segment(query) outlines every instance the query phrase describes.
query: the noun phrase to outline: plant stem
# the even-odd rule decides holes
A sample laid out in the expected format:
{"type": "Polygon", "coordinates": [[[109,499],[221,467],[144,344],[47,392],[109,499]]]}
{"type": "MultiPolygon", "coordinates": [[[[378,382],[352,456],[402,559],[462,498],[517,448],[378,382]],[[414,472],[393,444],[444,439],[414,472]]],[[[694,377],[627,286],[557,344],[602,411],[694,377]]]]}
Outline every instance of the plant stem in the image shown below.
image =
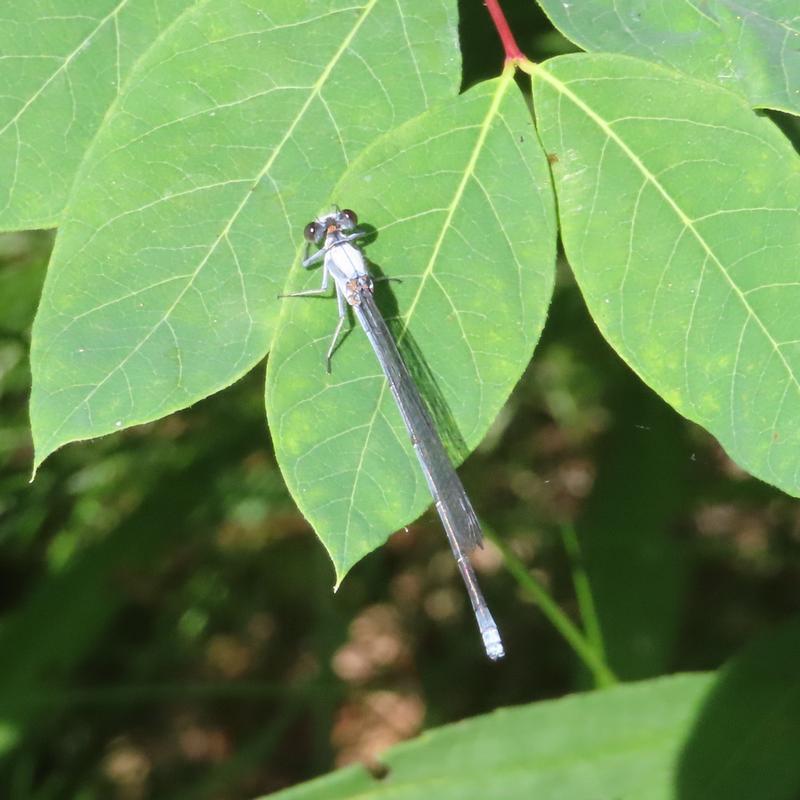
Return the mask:
{"type": "Polygon", "coordinates": [[[601,658],[605,661],[606,657],[601,628],[596,610],[589,580],[584,565],[576,532],[572,525],[565,524],[561,528],[564,545],[571,563],[573,583],[586,637],[589,642],[601,658]]]}
{"type": "Polygon", "coordinates": [[[526,60],[525,56],[517,45],[504,14],[499,4],[498,0],[484,0],[484,3],[488,10],[502,43],[505,53],[505,57],[506,63],[526,60]]]}
{"type": "Polygon", "coordinates": [[[599,654],[580,630],[558,606],[539,582],[531,575],[523,562],[503,543],[493,533],[484,528],[485,534],[499,549],[503,557],[506,567],[526,594],[536,603],[545,616],[570,645],[578,656],[592,673],[597,687],[604,687],[617,684],[617,678],[599,654]]]}

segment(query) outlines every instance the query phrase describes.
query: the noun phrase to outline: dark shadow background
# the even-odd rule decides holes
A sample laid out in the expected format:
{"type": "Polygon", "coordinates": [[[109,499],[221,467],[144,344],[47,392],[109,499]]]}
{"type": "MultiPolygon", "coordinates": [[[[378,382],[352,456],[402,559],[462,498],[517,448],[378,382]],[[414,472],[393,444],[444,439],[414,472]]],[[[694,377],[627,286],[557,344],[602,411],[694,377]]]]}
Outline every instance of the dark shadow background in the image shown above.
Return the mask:
{"type": "Polygon", "coordinates": [[[704,800],[708,798],[730,800],[797,800],[800,796],[800,761],[797,757],[800,722],[800,621],[796,618],[751,643],[722,669],[712,690],[704,702],[681,753],[676,778],[676,800],[704,800]]]}
{"type": "MultiPolygon", "coordinates": [[[[52,238],[44,233],[0,237],[0,783],[3,797],[56,800],[76,798],[242,799],[290,785],[358,759],[374,765],[382,748],[422,730],[510,704],[525,703],[585,688],[588,679],[565,643],[522,594],[490,546],[475,559],[485,593],[505,636],[508,658],[495,666],[486,661],[448,546],[431,512],[356,566],[335,597],[329,559],[286,493],[264,425],[263,365],[228,390],[170,418],[91,443],[69,446],[48,459],[33,485],[28,484],[32,454],[28,426],[28,337],[52,238]]],[[[562,268],[547,327],[535,357],[488,436],[460,471],[477,511],[573,615],[576,610],[561,526],[575,523],[595,595],[611,664],[622,678],[640,678],[677,670],[714,669],[759,633],[800,610],[800,515],[796,502],[741,472],[705,432],[681,419],[633,375],[600,338],[567,269],[562,268]]],[[[501,46],[486,47],[488,19],[483,5],[462,2],[465,87],[499,72],[501,46]]],[[[503,3],[523,50],[538,60],[569,48],[528,1],[503,3]]],[[[698,735],[704,740],[724,730],[725,687],[698,735]]],[[[684,787],[702,770],[689,751],[685,760],[684,787]]]]}

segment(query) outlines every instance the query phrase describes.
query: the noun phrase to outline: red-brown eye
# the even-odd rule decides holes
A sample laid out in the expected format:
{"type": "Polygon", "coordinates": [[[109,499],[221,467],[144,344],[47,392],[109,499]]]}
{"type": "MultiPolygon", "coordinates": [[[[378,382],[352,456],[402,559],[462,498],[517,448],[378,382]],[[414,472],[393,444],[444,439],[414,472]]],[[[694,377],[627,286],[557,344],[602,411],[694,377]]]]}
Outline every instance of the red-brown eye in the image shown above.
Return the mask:
{"type": "Polygon", "coordinates": [[[323,236],[324,230],[322,225],[316,221],[307,224],[304,230],[304,236],[307,241],[314,243],[319,242],[323,236]]]}
{"type": "Polygon", "coordinates": [[[343,218],[349,223],[349,227],[351,228],[356,226],[358,222],[358,218],[356,213],[350,209],[343,209],[340,213],[343,218]]]}

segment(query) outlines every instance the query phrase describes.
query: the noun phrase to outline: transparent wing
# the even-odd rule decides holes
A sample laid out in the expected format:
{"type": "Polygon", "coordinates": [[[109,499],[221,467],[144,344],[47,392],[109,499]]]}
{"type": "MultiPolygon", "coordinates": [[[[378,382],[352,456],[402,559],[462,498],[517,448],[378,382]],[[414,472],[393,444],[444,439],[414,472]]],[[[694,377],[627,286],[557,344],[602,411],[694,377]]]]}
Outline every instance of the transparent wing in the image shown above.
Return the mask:
{"type": "Polygon", "coordinates": [[[465,552],[482,545],[482,533],[475,511],[437,433],[430,414],[415,385],[371,293],[363,291],[359,305],[354,306],[354,311],[370,342],[385,374],[425,475],[429,488],[446,531],[465,552]]]}
{"type": "Polygon", "coordinates": [[[431,417],[403,361],[393,338],[369,291],[364,289],[360,294],[360,303],[353,306],[357,317],[371,343],[387,379],[413,444],[469,596],[487,654],[493,661],[503,657],[504,651],[500,634],[481,592],[473,569],[468,558],[469,551],[482,542],[481,530],[474,510],[437,433],[431,417]]]}

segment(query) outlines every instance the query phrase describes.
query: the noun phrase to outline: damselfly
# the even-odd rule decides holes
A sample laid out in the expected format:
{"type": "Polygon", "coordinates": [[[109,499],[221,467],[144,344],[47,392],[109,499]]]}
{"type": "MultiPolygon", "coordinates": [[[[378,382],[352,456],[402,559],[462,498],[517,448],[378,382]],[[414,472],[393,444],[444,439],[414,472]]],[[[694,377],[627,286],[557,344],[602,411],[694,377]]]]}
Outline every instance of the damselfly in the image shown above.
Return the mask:
{"type": "Polygon", "coordinates": [[[324,246],[302,262],[306,268],[323,261],[323,275],[321,288],[284,295],[294,297],[320,295],[328,292],[329,279],[333,279],[338,303],[339,319],[326,358],[326,369],[330,372],[331,360],[347,316],[347,306],[351,307],[372,346],[390,387],[414,448],[467,590],[487,654],[493,661],[502,658],[504,651],[499,632],[481,592],[467,555],[477,546],[482,546],[482,532],[474,509],[437,433],[431,416],[415,385],[373,297],[374,283],[368,271],[362,251],[353,243],[365,233],[356,231],[357,217],[354,211],[337,209],[307,224],[304,234],[309,243],[324,246]]]}

